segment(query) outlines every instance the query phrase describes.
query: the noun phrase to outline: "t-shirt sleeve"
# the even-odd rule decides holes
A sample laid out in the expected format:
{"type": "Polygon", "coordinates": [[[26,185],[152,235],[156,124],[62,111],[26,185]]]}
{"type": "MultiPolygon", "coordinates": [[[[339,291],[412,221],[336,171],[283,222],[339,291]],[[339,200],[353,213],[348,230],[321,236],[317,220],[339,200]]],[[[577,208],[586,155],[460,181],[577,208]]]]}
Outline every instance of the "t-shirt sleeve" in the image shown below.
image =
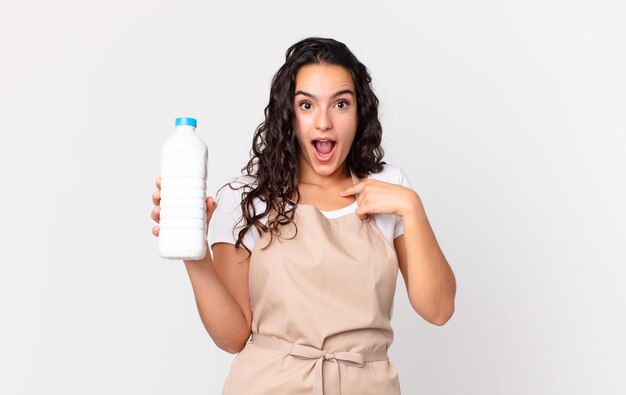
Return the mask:
{"type": "MultiPolygon", "coordinates": [[[[394,228],[394,233],[393,237],[394,239],[404,233],[402,218],[400,216],[396,216],[394,228]]],[[[399,179],[397,183],[398,184],[408,188],[413,189],[411,184],[406,176],[403,171],[399,168],[399,179]]]]}
{"type": "MultiPolygon", "coordinates": [[[[211,219],[208,234],[208,242],[211,247],[216,243],[223,242],[229,243],[235,245],[239,231],[243,228],[244,222],[242,219],[241,202],[242,194],[246,188],[240,188],[242,184],[235,182],[230,183],[234,186],[225,185],[218,193],[216,197],[217,207],[211,219]]],[[[254,232],[254,227],[251,227],[242,240],[246,247],[251,248],[253,241],[251,232],[254,232]]]]}
{"type": "Polygon", "coordinates": [[[241,215],[241,209],[237,197],[237,190],[233,190],[229,185],[225,185],[217,194],[216,199],[217,207],[211,219],[208,240],[211,245],[218,242],[226,242],[234,245],[236,241],[233,231],[235,225],[238,219],[241,215]]]}

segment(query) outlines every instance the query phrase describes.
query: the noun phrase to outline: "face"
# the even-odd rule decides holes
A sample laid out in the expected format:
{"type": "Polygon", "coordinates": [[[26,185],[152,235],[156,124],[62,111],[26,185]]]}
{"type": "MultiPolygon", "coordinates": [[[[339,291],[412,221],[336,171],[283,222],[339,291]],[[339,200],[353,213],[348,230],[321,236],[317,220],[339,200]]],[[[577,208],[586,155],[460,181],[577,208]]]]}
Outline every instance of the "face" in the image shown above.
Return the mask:
{"type": "Polygon", "coordinates": [[[345,162],[355,137],[358,121],[356,93],[352,77],[348,70],[341,66],[320,64],[309,64],[300,68],[296,75],[294,102],[294,127],[300,150],[299,164],[300,180],[304,182],[322,180],[324,176],[344,177],[346,171],[345,162]]]}

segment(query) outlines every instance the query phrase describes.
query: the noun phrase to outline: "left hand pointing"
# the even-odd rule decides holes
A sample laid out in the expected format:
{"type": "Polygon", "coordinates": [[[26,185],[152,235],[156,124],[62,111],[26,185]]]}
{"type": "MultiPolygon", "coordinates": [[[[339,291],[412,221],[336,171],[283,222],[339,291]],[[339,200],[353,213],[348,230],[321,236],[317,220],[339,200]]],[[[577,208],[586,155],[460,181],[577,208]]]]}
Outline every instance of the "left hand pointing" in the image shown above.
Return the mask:
{"type": "Polygon", "coordinates": [[[359,218],[363,219],[369,214],[392,214],[402,216],[419,211],[420,203],[420,199],[417,193],[413,190],[397,184],[394,184],[372,179],[367,179],[356,184],[340,192],[340,196],[344,197],[356,194],[359,194],[357,201],[357,208],[355,213],[359,218]]]}

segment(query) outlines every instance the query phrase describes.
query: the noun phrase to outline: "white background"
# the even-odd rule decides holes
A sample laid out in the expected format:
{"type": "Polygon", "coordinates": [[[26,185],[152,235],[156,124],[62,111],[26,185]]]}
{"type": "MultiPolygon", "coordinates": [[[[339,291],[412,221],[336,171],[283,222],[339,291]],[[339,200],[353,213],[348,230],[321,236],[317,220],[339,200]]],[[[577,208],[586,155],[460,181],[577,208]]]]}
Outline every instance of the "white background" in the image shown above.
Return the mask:
{"type": "Polygon", "coordinates": [[[160,259],[150,217],[160,162],[160,146],[172,132],[175,116],[197,117],[198,131],[209,147],[209,195],[241,171],[248,158],[254,129],[262,120],[272,77],[283,61],[286,48],[311,34],[345,42],[370,70],[379,99],[387,162],[402,167],[423,201],[432,226],[457,279],[456,313],[443,328],[428,324],[412,310],[399,277],[393,321],[396,339],[389,352],[405,394],[626,394],[625,244],[626,95],[625,6],[619,1],[436,1],[411,4],[353,1],[223,3],[143,0],[103,2],[4,2],[0,7],[0,131],[0,236],[2,251],[0,279],[0,394],[219,394],[233,357],[215,346],[202,326],[183,262],[160,259]]]}

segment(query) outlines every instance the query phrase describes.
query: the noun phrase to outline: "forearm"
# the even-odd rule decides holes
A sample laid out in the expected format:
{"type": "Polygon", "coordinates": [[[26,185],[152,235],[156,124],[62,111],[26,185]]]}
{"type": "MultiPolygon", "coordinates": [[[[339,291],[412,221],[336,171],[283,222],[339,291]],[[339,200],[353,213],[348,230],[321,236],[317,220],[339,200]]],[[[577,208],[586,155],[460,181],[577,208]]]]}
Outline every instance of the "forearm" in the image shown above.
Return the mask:
{"type": "Polygon", "coordinates": [[[195,261],[184,261],[193,289],[198,311],[205,328],[217,346],[226,351],[232,353],[238,352],[241,348],[241,344],[246,342],[250,334],[250,329],[241,309],[220,280],[214,267],[210,251],[207,246],[207,255],[203,260],[195,261]]]}
{"type": "Polygon", "coordinates": [[[456,284],[454,275],[440,248],[426,215],[420,199],[414,200],[414,206],[412,210],[408,210],[402,217],[406,250],[407,268],[409,283],[409,298],[414,309],[424,317],[429,317],[432,322],[445,323],[453,313],[456,284]]]}

